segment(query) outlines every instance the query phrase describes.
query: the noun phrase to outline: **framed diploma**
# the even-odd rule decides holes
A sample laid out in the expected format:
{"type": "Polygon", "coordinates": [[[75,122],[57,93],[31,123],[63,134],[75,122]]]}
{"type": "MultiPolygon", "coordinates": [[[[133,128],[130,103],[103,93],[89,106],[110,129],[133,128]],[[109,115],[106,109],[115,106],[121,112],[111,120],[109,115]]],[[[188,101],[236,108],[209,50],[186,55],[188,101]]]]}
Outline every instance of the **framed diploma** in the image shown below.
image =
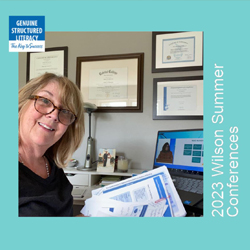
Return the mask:
{"type": "Polygon", "coordinates": [[[57,74],[57,75],[68,76],[68,47],[55,47],[53,48],[47,48],[46,47],[45,52],[28,52],[27,55],[27,69],[26,78],[27,82],[31,79],[47,72],[57,74]]]}
{"type": "Polygon", "coordinates": [[[182,77],[160,78],[155,78],[153,81],[153,119],[187,119],[194,120],[203,119],[203,76],[192,76],[188,77],[182,77]]]}
{"type": "Polygon", "coordinates": [[[94,112],[142,112],[143,108],[143,77],[144,57],[144,53],[135,53],[131,54],[107,55],[99,56],[77,57],[76,83],[82,92],[84,102],[88,102],[96,105],[98,109],[94,112]]]}
{"type": "Polygon", "coordinates": [[[199,70],[203,70],[203,32],[152,32],[152,73],[166,72],[199,70]]]}

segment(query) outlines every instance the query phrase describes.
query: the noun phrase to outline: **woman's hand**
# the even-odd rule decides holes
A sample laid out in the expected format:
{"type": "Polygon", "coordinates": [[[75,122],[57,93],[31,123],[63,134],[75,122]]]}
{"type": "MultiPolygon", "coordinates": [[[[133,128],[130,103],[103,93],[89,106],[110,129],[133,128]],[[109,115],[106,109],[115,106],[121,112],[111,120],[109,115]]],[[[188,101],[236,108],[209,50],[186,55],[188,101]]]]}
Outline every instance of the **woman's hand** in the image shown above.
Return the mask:
{"type": "Polygon", "coordinates": [[[76,217],[89,217],[82,214],[80,214],[75,216],[76,217]]]}

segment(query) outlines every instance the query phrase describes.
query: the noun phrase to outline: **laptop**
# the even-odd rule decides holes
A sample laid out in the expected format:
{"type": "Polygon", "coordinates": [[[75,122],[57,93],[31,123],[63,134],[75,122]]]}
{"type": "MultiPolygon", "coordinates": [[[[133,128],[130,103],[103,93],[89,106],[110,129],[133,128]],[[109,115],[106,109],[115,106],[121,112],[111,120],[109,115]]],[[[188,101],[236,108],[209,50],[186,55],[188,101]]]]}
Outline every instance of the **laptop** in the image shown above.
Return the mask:
{"type": "Polygon", "coordinates": [[[161,167],[162,166],[166,166],[168,169],[178,193],[184,205],[194,206],[203,200],[203,157],[204,153],[203,138],[203,129],[191,129],[193,130],[188,130],[158,131],[156,143],[155,153],[154,160],[154,164],[153,168],[161,167]]]}

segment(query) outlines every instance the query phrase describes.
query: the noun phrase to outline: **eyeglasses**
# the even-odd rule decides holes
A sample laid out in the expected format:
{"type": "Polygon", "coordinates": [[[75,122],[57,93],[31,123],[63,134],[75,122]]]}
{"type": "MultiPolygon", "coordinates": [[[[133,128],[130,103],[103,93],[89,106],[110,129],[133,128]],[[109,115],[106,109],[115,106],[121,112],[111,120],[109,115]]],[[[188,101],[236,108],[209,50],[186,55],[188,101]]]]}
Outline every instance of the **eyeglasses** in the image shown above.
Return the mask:
{"type": "Polygon", "coordinates": [[[58,121],[67,126],[73,123],[77,118],[75,114],[69,110],[56,107],[53,103],[53,102],[46,98],[41,96],[33,95],[28,98],[35,101],[34,104],[36,111],[44,115],[52,113],[55,109],[57,109],[59,110],[58,115],[58,121]]]}

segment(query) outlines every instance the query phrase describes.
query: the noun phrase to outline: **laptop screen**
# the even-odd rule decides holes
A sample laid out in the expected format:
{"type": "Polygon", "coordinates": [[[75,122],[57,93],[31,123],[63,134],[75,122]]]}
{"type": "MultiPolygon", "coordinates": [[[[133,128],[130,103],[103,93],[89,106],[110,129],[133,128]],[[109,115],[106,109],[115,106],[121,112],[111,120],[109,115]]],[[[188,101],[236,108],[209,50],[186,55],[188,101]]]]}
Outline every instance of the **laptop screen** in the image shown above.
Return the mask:
{"type": "Polygon", "coordinates": [[[203,157],[204,153],[203,140],[203,129],[196,129],[194,130],[188,130],[166,131],[159,131],[157,137],[155,154],[154,161],[154,168],[160,167],[165,165],[170,171],[174,170],[181,171],[185,173],[194,172],[201,174],[203,173],[203,157]]]}

